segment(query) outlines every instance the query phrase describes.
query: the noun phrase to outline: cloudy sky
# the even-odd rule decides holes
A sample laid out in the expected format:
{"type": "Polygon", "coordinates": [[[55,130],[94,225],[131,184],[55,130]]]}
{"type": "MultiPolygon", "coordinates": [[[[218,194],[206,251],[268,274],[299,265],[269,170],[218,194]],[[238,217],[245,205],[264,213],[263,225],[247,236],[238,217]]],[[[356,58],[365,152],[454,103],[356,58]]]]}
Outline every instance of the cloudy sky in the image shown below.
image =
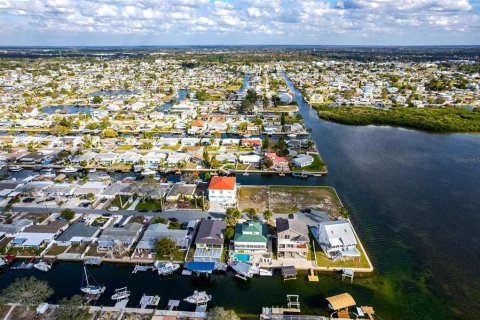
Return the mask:
{"type": "Polygon", "coordinates": [[[207,45],[266,44],[393,45],[398,44],[480,44],[480,0],[183,0],[0,0],[0,45],[188,45],[203,44],[207,45]]]}

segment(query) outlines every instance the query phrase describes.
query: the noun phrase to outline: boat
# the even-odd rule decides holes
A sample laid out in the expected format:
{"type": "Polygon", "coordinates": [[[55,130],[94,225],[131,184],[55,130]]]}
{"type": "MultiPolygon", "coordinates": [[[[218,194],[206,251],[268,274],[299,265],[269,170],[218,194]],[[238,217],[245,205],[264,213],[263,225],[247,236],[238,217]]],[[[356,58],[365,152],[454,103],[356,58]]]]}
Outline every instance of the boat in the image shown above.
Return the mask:
{"type": "Polygon", "coordinates": [[[95,173],[97,171],[96,168],[91,168],[91,170],[90,168],[88,172],[91,173],[95,173]]]}
{"type": "Polygon", "coordinates": [[[210,301],[211,299],[211,295],[209,295],[204,291],[198,291],[196,289],[192,295],[184,299],[184,301],[194,304],[204,304],[210,301]]]}
{"type": "Polygon", "coordinates": [[[84,293],[90,295],[99,295],[103,293],[106,289],[106,287],[105,286],[97,285],[91,285],[89,282],[89,280],[86,268],[84,265],[84,280],[86,285],[81,287],[80,290],[84,293]]]}
{"type": "Polygon", "coordinates": [[[59,171],[62,173],[76,173],[78,170],[76,168],[70,167],[66,167],[61,170],[59,171]]]}
{"type": "Polygon", "coordinates": [[[156,174],[156,172],[150,169],[145,169],[145,170],[141,172],[142,177],[143,176],[147,176],[154,175],[156,174]]]}
{"type": "Polygon", "coordinates": [[[245,176],[249,176],[249,174],[246,170],[243,174],[245,176]]]}
{"type": "Polygon", "coordinates": [[[155,268],[156,268],[159,275],[169,275],[171,274],[180,268],[180,264],[172,263],[171,262],[163,263],[159,261],[156,261],[154,264],[155,268]]]}
{"type": "Polygon", "coordinates": [[[290,138],[295,138],[298,136],[295,134],[288,134],[287,136],[290,138]]]}
{"type": "Polygon", "coordinates": [[[24,260],[25,261],[15,263],[12,267],[12,269],[21,270],[28,270],[33,268],[35,263],[36,259],[37,258],[33,257],[32,258],[24,260]]]}
{"type": "Polygon", "coordinates": [[[43,166],[41,165],[34,165],[32,168],[33,171],[41,171],[43,168],[43,166]]]}
{"type": "Polygon", "coordinates": [[[14,166],[10,166],[8,167],[9,171],[16,172],[22,171],[23,169],[23,168],[17,165],[12,165],[14,166]]]}
{"type": "Polygon", "coordinates": [[[273,271],[271,269],[267,269],[259,268],[259,275],[262,276],[273,276],[273,271]]]}
{"type": "Polygon", "coordinates": [[[112,301],[113,300],[122,300],[127,299],[130,295],[130,291],[128,291],[127,287],[123,287],[123,288],[116,289],[115,292],[116,293],[111,296],[112,301]]]}
{"type": "Polygon", "coordinates": [[[40,172],[45,172],[49,173],[53,171],[53,169],[51,168],[45,168],[40,170],[42,171],[40,172]]]}
{"type": "Polygon", "coordinates": [[[43,272],[47,272],[51,270],[52,266],[47,263],[44,261],[39,261],[39,262],[34,264],[33,267],[38,270],[43,272]]]}

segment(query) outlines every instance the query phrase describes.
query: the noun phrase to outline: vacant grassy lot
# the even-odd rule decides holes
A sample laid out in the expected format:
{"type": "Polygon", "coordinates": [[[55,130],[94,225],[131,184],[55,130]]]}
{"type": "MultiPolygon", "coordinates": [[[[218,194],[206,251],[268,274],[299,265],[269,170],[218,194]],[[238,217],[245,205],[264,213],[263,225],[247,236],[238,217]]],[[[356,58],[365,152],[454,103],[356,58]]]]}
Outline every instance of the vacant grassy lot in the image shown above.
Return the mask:
{"type": "Polygon", "coordinates": [[[341,204],[333,188],[329,187],[294,186],[269,186],[269,205],[271,210],[275,213],[283,213],[287,214],[292,213],[304,208],[308,208],[325,211],[332,216],[338,217],[340,213],[341,204]]]}
{"type": "Polygon", "coordinates": [[[268,207],[268,186],[241,186],[239,190],[239,196],[238,207],[240,211],[242,211],[247,208],[253,208],[257,209],[257,212],[261,212],[265,211],[268,207]]]}
{"type": "Polygon", "coordinates": [[[296,212],[301,209],[308,208],[325,211],[332,216],[338,217],[340,212],[341,204],[333,188],[329,187],[293,186],[241,186],[239,189],[238,204],[239,210],[250,208],[255,208],[259,212],[264,212],[267,208],[278,214],[288,214],[296,212]]]}

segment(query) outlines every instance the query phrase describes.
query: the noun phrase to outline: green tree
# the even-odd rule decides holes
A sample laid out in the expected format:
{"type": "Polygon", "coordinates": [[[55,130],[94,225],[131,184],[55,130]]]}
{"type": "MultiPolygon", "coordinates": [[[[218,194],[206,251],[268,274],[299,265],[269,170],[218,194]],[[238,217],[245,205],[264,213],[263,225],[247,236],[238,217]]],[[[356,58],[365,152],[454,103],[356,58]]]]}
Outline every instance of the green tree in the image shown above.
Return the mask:
{"type": "Polygon", "coordinates": [[[264,219],[268,221],[273,217],[273,213],[272,211],[267,209],[267,210],[264,211],[263,214],[264,219]]]}
{"type": "Polygon", "coordinates": [[[94,96],[92,100],[93,103],[95,104],[99,104],[103,102],[103,98],[100,96],[94,96]]]}
{"type": "Polygon", "coordinates": [[[65,298],[60,301],[58,308],[55,309],[54,314],[54,318],[58,320],[87,320],[91,319],[91,315],[90,315],[88,307],[84,306],[82,303],[82,297],[79,295],[75,295],[70,298],[65,298]]]}
{"type": "Polygon", "coordinates": [[[249,208],[245,209],[245,211],[248,217],[252,220],[257,216],[257,212],[255,208],[249,208]]]}
{"type": "Polygon", "coordinates": [[[233,227],[229,227],[225,228],[223,232],[224,236],[227,241],[233,238],[235,232],[233,227]]]}
{"type": "Polygon", "coordinates": [[[283,126],[284,126],[286,122],[285,113],[286,112],[282,112],[281,115],[281,119],[280,119],[282,127],[283,126]]]}
{"type": "Polygon", "coordinates": [[[24,277],[16,278],[14,282],[1,291],[0,300],[4,303],[17,303],[23,305],[30,306],[34,306],[38,305],[43,302],[53,294],[53,289],[49,286],[47,282],[39,280],[32,276],[28,278],[24,277]]]}
{"type": "Polygon", "coordinates": [[[215,307],[209,311],[208,314],[208,320],[240,320],[240,317],[236,314],[234,310],[226,310],[222,307],[215,307]]]}
{"type": "Polygon", "coordinates": [[[159,239],[155,244],[156,258],[161,259],[167,256],[173,256],[176,251],[176,244],[174,240],[169,237],[166,237],[159,239]]]}
{"type": "Polygon", "coordinates": [[[118,137],[118,133],[114,130],[110,128],[106,129],[102,132],[103,137],[108,138],[114,138],[118,137]]]}
{"type": "Polygon", "coordinates": [[[51,133],[56,136],[64,136],[69,134],[70,133],[70,129],[68,127],[60,125],[53,126],[50,130],[51,133]]]}
{"type": "Polygon", "coordinates": [[[232,218],[237,219],[241,218],[242,215],[241,215],[240,211],[236,208],[234,208],[230,207],[226,209],[226,213],[227,217],[228,217],[232,218]]]}
{"type": "Polygon", "coordinates": [[[60,216],[61,214],[61,217],[67,220],[70,220],[74,218],[75,214],[75,212],[71,209],[67,209],[69,208],[62,210],[60,216]]]}
{"type": "Polygon", "coordinates": [[[262,147],[264,150],[268,149],[269,145],[269,140],[268,136],[265,136],[265,137],[262,142],[262,147]]]}

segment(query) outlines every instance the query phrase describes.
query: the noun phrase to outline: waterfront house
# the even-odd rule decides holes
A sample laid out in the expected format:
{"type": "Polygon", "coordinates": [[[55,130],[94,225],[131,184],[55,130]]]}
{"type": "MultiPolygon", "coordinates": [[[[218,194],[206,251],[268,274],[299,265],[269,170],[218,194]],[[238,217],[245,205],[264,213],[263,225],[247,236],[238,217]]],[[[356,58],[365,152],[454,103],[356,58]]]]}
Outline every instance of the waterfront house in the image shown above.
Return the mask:
{"type": "Polygon", "coordinates": [[[188,200],[192,199],[195,193],[196,188],[196,184],[187,184],[180,182],[178,183],[173,184],[170,190],[166,196],[166,200],[169,202],[177,202],[181,199],[185,199],[188,200]]]}
{"type": "Polygon", "coordinates": [[[297,157],[292,160],[292,162],[293,166],[298,167],[306,167],[312,165],[314,159],[312,156],[304,154],[298,154],[297,157]]]}
{"type": "Polygon", "coordinates": [[[233,248],[236,253],[267,253],[268,236],[267,225],[259,221],[248,221],[236,225],[235,229],[235,233],[233,243],[233,248]]]}
{"type": "Polygon", "coordinates": [[[245,155],[240,155],[239,158],[239,162],[241,162],[243,164],[259,165],[261,160],[261,156],[256,154],[249,154],[245,155]]]}
{"type": "Polygon", "coordinates": [[[133,244],[137,239],[143,229],[143,225],[135,222],[129,223],[121,227],[116,227],[114,226],[105,228],[101,235],[98,239],[98,243],[97,250],[103,251],[112,250],[116,242],[120,243],[128,249],[130,249],[133,244]]]}
{"type": "Polygon", "coordinates": [[[285,258],[307,260],[309,238],[308,235],[308,227],[297,219],[293,219],[277,218],[276,221],[277,243],[277,258],[285,258]]]}
{"type": "Polygon", "coordinates": [[[211,180],[208,189],[208,195],[209,201],[214,202],[229,204],[235,204],[237,199],[236,195],[237,191],[236,182],[236,177],[228,177],[214,176],[211,180]]]}
{"type": "Polygon", "coordinates": [[[89,225],[80,221],[78,221],[71,224],[55,241],[55,243],[61,246],[68,246],[74,244],[80,244],[93,241],[100,232],[100,228],[95,226],[89,225]]]}
{"type": "Polygon", "coordinates": [[[318,243],[327,256],[333,260],[340,258],[360,258],[360,253],[356,247],[357,245],[357,240],[349,221],[338,220],[336,221],[329,221],[320,223],[315,232],[312,232],[318,243]]]}
{"type": "Polygon", "coordinates": [[[220,261],[222,255],[225,238],[223,233],[227,226],[227,224],[225,221],[217,220],[209,220],[203,219],[200,223],[199,229],[196,236],[195,243],[196,249],[194,255],[194,261],[205,262],[220,261]]]}
{"type": "Polygon", "coordinates": [[[289,168],[288,163],[289,165],[289,161],[288,158],[279,156],[275,153],[265,153],[265,159],[269,159],[271,160],[273,164],[273,168],[277,170],[288,170],[289,168]]]}
{"type": "Polygon", "coordinates": [[[68,227],[68,221],[59,220],[57,221],[52,221],[47,224],[37,225],[32,225],[27,227],[12,240],[10,244],[12,246],[26,248],[40,248],[42,245],[50,243],[68,227]]]}
{"type": "Polygon", "coordinates": [[[188,248],[191,240],[188,234],[188,230],[178,229],[169,229],[167,224],[158,223],[149,225],[135,248],[136,254],[151,253],[155,252],[155,245],[157,241],[163,238],[168,238],[172,239],[175,243],[177,248],[184,250],[188,248]]]}

